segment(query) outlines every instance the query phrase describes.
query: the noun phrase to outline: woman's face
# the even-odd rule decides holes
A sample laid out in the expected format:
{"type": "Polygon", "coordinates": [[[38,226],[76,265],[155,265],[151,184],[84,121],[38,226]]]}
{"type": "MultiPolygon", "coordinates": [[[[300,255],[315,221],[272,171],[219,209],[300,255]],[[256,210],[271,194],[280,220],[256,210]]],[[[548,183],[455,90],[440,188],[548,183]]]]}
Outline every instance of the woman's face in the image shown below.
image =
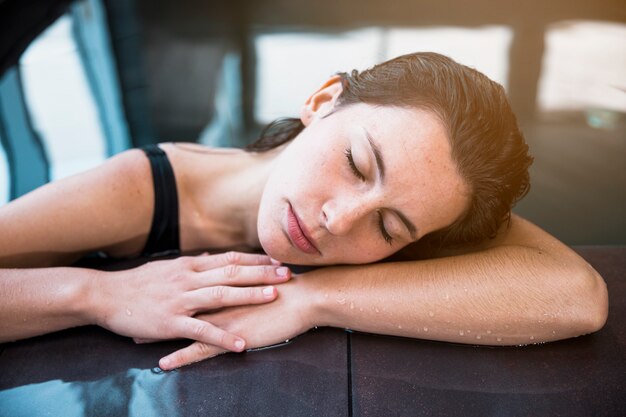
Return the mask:
{"type": "Polygon", "coordinates": [[[278,156],[263,193],[257,223],[260,244],[269,255],[286,263],[315,265],[328,264],[363,264],[383,259],[426,234],[449,225],[461,215],[468,203],[467,187],[456,170],[444,128],[436,116],[426,110],[376,106],[357,104],[333,109],[329,99],[326,106],[317,104],[309,114],[303,109],[303,120],[307,126],[278,156]]]}

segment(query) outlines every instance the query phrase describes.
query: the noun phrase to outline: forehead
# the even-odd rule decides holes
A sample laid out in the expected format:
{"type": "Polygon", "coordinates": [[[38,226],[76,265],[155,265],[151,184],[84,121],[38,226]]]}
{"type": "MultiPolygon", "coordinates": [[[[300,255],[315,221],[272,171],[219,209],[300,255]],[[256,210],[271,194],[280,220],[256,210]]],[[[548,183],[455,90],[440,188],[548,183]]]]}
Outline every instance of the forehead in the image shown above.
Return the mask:
{"type": "Polygon", "coordinates": [[[445,170],[452,170],[456,174],[456,164],[452,161],[451,148],[444,125],[434,113],[426,109],[383,106],[378,106],[361,103],[349,106],[345,111],[344,118],[348,119],[346,125],[351,139],[368,139],[377,145],[386,161],[393,166],[401,166],[406,169],[417,167],[423,163],[432,164],[442,169],[440,175],[445,170]]]}
{"type": "MultiPolygon", "coordinates": [[[[354,106],[354,111],[359,114],[360,123],[354,125],[366,129],[378,143],[382,147],[389,152],[401,147],[407,151],[426,148],[432,151],[448,155],[450,154],[450,146],[444,126],[433,112],[426,109],[368,105],[370,104],[358,104],[354,106]]],[[[409,152],[410,156],[414,152],[409,152]]]]}

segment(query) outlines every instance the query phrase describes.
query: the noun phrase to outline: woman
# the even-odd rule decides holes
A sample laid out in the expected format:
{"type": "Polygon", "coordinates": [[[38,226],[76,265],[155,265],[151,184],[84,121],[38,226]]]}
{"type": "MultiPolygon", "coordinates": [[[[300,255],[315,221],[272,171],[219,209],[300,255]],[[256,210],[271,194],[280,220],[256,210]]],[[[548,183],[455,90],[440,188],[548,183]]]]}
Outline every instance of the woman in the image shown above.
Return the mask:
{"type": "Polygon", "coordinates": [[[248,151],[207,149],[194,145],[163,144],[158,148],[126,151],[91,171],[48,185],[0,209],[1,261],[4,266],[21,268],[2,270],[1,340],[11,340],[85,324],[96,324],[140,341],[181,337],[196,340],[193,344],[160,360],[160,367],[170,369],[224,352],[272,344],[292,337],[314,326],[335,326],[376,333],[476,344],[527,344],[576,336],[600,329],[607,318],[607,292],[601,277],[570,249],[535,226],[509,213],[513,203],[527,192],[530,157],[502,88],[481,74],[438,54],[422,53],[399,57],[366,71],[334,76],[306,101],[299,119],[272,124],[248,151]],[[103,272],[65,266],[96,250],[118,258],[180,249],[183,253],[223,248],[262,249],[271,257],[233,252],[152,262],[129,271],[103,272]],[[290,264],[335,265],[296,276],[274,259],[290,264]],[[405,262],[370,263],[393,256],[405,262]]]}

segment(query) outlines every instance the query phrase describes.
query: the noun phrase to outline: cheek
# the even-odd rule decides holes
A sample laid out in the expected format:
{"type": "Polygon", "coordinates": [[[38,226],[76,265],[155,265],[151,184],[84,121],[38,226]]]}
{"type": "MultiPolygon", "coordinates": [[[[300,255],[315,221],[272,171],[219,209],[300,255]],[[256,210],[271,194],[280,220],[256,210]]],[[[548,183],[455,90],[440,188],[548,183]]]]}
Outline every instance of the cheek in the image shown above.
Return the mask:
{"type": "Polygon", "coordinates": [[[257,230],[259,243],[264,252],[276,259],[283,261],[285,260],[285,252],[288,248],[287,243],[283,234],[280,222],[280,207],[272,205],[265,207],[262,205],[259,211],[259,215],[257,221],[257,230]]]}

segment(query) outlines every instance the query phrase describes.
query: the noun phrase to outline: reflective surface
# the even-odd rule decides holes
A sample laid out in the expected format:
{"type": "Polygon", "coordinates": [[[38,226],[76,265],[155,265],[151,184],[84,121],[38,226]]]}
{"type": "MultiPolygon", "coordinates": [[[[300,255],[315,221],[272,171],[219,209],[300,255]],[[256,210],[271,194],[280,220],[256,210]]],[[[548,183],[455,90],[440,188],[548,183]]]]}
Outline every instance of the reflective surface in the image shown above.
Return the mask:
{"type": "Polygon", "coordinates": [[[185,342],[163,343],[151,345],[135,345],[130,341],[97,328],[81,328],[7,345],[0,357],[0,416],[127,416],[163,417],[201,415],[214,416],[343,416],[348,415],[347,369],[346,352],[347,335],[339,330],[321,329],[297,338],[292,343],[263,351],[225,355],[171,372],[159,372],[155,367],[161,356],[183,346],[185,342]]]}
{"type": "Polygon", "coordinates": [[[58,379],[35,384],[25,385],[0,392],[0,402],[3,406],[0,415],[29,417],[39,415],[44,411],[50,415],[70,417],[75,416],[107,415],[112,416],[138,416],[153,417],[178,415],[178,408],[171,398],[176,398],[177,380],[177,373],[155,373],[150,370],[129,369],[125,372],[121,372],[95,381],[80,381],[66,382],[58,379]]]}
{"type": "Polygon", "coordinates": [[[354,415],[390,416],[626,416],[626,276],[626,248],[585,248],[579,251],[604,277],[609,288],[610,311],[607,325],[598,333],[564,341],[521,347],[490,348],[434,342],[423,342],[397,338],[383,338],[357,334],[352,334],[352,363],[354,415]]]}
{"type": "MultiPolygon", "coordinates": [[[[515,416],[519,415],[608,416],[626,416],[626,322],[626,247],[588,247],[576,249],[604,276],[609,288],[610,308],[608,323],[600,332],[589,336],[541,345],[502,348],[478,347],[347,332],[337,329],[317,329],[275,348],[240,354],[228,354],[170,372],[161,372],[155,367],[160,357],[185,345],[184,341],[139,345],[94,326],[69,330],[37,338],[0,346],[0,416],[245,416],[515,416]]],[[[132,266],[127,262],[108,267],[132,266]]]]}

